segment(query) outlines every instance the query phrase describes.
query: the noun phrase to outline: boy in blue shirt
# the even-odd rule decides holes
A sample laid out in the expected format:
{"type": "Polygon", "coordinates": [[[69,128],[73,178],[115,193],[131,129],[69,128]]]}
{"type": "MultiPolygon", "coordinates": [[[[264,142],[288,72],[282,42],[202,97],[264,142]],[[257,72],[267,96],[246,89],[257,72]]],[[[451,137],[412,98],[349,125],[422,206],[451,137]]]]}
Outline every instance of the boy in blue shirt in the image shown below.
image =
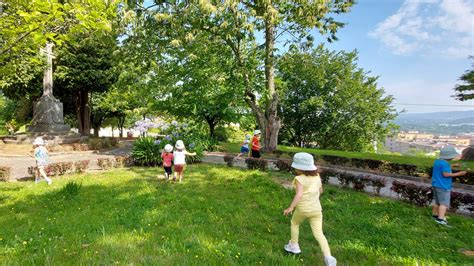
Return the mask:
{"type": "Polygon", "coordinates": [[[439,159],[434,161],[432,176],[433,204],[432,215],[436,222],[442,225],[449,226],[445,218],[445,214],[449,206],[450,202],[450,198],[452,186],[452,177],[456,177],[465,175],[467,171],[456,172],[458,173],[452,173],[451,166],[448,161],[457,158],[460,154],[456,151],[454,147],[450,146],[446,146],[441,149],[439,159]]]}

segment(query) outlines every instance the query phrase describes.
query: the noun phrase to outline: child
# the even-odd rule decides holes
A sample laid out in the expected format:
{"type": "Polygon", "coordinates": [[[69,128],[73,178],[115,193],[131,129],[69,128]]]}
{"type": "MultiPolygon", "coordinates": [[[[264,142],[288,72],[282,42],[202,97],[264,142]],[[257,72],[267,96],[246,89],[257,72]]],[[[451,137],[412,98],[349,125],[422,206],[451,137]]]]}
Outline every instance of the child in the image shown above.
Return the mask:
{"type": "Polygon", "coordinates": [[[250,135],[246,135],[244,142],[243,141],[240,151],[240,153],[236,156],[239,157],[246,154],[247,156],[249,152],[249,145],[250,139],[250,135]]]}
{"type": "Polygon", "coordinates": [[[39,183],[41,181],[40,176],[40,175],[45,179],[49,186],[50,185],[52,184],[52,180],[48,177],[44,169],[48,162],[48,152],[46,148],[44,146],[44,140],[40,137],[39,137],[34,140],[33,145],[34,150],[33,152],[36,163],[35,176],[35,183],[39,183]]]}
{"type": "Polygon", "coordinates": [[[169,178],[172,173],[172,161],[174,157],[172,152],[173,150],[173,146],[169,144],[166,144],[163,151],[161,155],[163,161],[163,165],[165,173],[165,179],[168,180],[169,180],[169,178]]]}
{"type": "Polygon", "coordinates": [[[432,212],[432,216],[434,220],[438,223],[442,225],[449,226],[446,220],[445,215],[450,203],[450,198],[452,186],[452,177],[456,177],[465,175],[467,171],[456,172],[458,173],[452,173],[451,166],[448,161],[452,160],[460,155],[453,146],[444,146],[440,152],[439,159],[434,161],[432,176],[433,205],[432,212]]]}
{"type": "Polygon", "coordinates": [[[298,242],[299,230],[299,226],[304,220],[309,219],[310,225],[314,236],[319,243],[324,256],[326,265],[336,265],[337,261],[331,254],[327,240],[322,231],[322,208],[319,199],[320,193],[322,193],[322,183],[319,175],[316,171],[317,167],[314,165],[314,161],[312,155],[305,153],[295,153],[292,165],[297,175],[293,182],[296,192],[293,200],[288,208],[284,210],[284,215],[290,214],[296,208],[291,221],[291,239],[288,244],[283,247],[288,252],[295,254],[301,253],[298,242]]]}
{"type": "Polygon", "coordinates": [[[190,153],[185,150],[185,148],[184,144],[182,140],[178,140],[175,145],[176,150],[175,150],[173,154],[174,156],[174,170],[175,170],[174,174],[173,181],[176,181],[176,176],[178,176],[178,179],[180,183],[182,180],[184,169],[186,164],[185,159],[186,155],[194,156],[197,153],[190,153]]]}
{"type": "Polygon", "coordinates": [[[259,130],[255,130],[254,132],[254,136],[252,140],[252,157],[255,158],[259,158],[261,157],[260,152],[260,145],[259,141],[261,133],[261,131],[259,130]]]}

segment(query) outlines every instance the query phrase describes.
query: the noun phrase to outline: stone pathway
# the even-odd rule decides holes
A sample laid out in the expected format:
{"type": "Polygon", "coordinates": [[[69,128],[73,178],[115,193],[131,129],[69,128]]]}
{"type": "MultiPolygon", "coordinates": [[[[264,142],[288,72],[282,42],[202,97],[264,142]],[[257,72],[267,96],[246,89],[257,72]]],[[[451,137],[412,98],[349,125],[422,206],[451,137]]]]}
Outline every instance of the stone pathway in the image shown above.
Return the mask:
{"type": "MultiPolygon", "coordinates": [[[[130,153],[132,145],[131,142],[123,142],[122,147],[110,150],[98,152],[96,151],[68,152],[50,153],[49,158],[51,163],[64,162],[74,162],[84,160],[90,160],[89,170],[99,170],[100,168],[97,164],[97,158],[112,158],[115,156],[131,154],[130,153]]],[[[11,175],[11,179],[16,180],[20,180],[29,176],[28,173],[28,167],[35,166],[35,162],[33,158],[25,155],[4,155],[0,154],[0,166],[7,166],[12,167],[11,175]]]]}

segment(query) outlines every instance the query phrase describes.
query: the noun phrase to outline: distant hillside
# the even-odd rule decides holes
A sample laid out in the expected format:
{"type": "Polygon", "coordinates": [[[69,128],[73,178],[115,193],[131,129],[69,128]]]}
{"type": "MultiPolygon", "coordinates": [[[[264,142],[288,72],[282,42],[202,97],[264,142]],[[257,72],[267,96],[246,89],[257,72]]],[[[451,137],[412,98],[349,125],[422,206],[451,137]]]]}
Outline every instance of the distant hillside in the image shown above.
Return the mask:
{"type": "Polygon", "coordinates": [[[400,114],[394,122],[399,125],[401,130],[414,130],[436,134],[449,134],[456,135],[466,133],[474,133],[474,110],[470,110],[468,111],[436,112],[434,113],[416,113],[400,114]]]}

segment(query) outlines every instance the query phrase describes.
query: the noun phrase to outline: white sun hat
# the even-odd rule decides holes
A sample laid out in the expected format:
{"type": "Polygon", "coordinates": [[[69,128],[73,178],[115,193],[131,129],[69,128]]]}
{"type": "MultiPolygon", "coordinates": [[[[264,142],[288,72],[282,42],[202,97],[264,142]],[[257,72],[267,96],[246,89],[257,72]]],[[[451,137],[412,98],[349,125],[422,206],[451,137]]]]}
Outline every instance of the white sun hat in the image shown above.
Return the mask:
{"type": "Polygon", "coordinates": [[[293,160],[291,167],[299,170],[306,171],[313,171],[317,169],[317,168],[314,164],[314,160],[312,155],[308,153],[302,152],[295,154],[293,160]]]}
{"type": "Polygon", "coordinates": [[[460,155],[453,146],[444,146],[440,151],[439,159],[453,159],[459,156],[460,155]]]}
{"type": "Polygon", "coordinates": [[[164,151],[167,152],[172,152],[173,148],[173,146],[169,144],[166,144],[164,148],[164,151]]]}
{"type": "Polygon", "coordinates": [[[185,147],[184,142],[182,140],[178,140],[175,145],[176,149],[184,149],[185,147]]]}
{"type": "Polygon", "coordinates": [[[259,130],[255,130],[254,132],[254,136],[255,135],[261,134],[261,131],[259,130]]]}
{"type": "Polygon", "coordinates": [[[34,140],[33,145],[44,145],[44,140],[40,137],[38,137],[34,140]]]}

